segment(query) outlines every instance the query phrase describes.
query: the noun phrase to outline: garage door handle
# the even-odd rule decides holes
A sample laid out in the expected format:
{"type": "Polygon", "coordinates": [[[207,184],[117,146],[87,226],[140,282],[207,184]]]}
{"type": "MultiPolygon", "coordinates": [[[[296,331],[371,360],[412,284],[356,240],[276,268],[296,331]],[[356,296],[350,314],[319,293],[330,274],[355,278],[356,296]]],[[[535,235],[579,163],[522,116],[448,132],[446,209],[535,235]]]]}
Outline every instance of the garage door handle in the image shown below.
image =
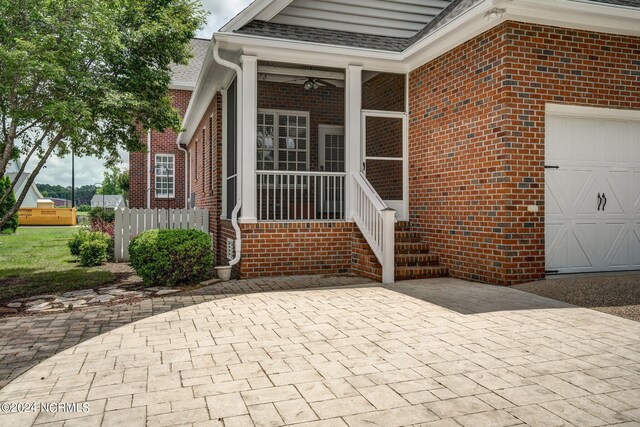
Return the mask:
{"type": "Polygon", "coordinates": [[[602,197],[604,202],[602,206],[602,209],[604,212],[605,208],[607,201],[605,194],[603,192],[602,197]]]}
{"type": "Polygon", "coordinates": [[[597,197],[598,201],[598,205],[597,210],[600,211],[601,205],[602,203],[602,199],[600,193],[598,193],[597,197]]]}

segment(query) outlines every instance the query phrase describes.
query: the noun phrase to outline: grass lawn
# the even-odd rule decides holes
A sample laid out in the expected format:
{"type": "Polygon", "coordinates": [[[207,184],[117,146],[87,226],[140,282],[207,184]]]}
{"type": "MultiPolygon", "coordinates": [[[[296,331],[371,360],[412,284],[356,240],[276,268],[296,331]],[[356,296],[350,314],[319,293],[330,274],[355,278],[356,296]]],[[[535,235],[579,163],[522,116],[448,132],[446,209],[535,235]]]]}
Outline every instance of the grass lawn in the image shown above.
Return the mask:
{"type": "Polygon", "coordinates": [[[93,288],[109,283],[114,282],[116,278],[114,274],[99,268],[82,268],[70,254],[66,243],[71,235],[77,232],[78,228],[64,227],[20,227],[14,235],[0,235],[0,301],[6,301],[17,298],[43,294],[58,294],[73,290],[93,288]]]}

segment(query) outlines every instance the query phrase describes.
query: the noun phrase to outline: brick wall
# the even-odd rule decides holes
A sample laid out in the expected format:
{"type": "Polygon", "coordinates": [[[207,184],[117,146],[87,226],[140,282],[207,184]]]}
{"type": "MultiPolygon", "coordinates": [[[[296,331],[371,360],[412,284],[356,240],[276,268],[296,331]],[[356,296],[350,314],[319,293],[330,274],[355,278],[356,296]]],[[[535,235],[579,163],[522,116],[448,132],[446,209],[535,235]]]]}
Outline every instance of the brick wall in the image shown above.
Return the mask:
{"type": "MultiPolygon", "coordinates": [[[[147,183],[147,152],[136,152],[130,153],[130,198],[129,203],[131,208],[147,208],[147,191],[151,196],[151,208],[185,208],[184,180],[185,172],[184,166],[185,164],[184,153],[177,148],[176,143],[177,134],[171,130],[163,132],[151,131],[151,182],[147,183]],[[156,201],[154,187],[155,153],[175,154],[175,197],[167,199],[160,197],[156,201]]],[[[170,94],[173,101],[173,105],[182,117],[185,113],[191,96],[191,91],[177,90],[171,90],[170,94]]],[[[142,137],[146,143],[148,135],[144,134],[142,137]]]]}
{"type": "Polygon", "coordinates": [[[417,69],[410,74],[410,216],[413,227],[421,232],[453,276],[499,284],[513,284],[544,277],[544,104],[550,102],[614,108],[640,109],[639,47],[640,39],[521,23],[507,22],[481,35],[417,69]],[[527,205],[538,205],[541,210],[536,213],[527,211],[527,205]]]}
{"type": "Polygon", "coordinates": [[[213,247],[218,249],[216,253],[216,264],[220,265],[221,252],[219,251],[218,236],[220,236],[220,224],[222,193],[222,95],[218,92],[213,98],[200,121],[192,138],[187,147],[189,154],[189,180],[190,192],[195,194],[195,206],[199,208],[208,209],[210,213],[209,228],[213,236],[213,247]]]}

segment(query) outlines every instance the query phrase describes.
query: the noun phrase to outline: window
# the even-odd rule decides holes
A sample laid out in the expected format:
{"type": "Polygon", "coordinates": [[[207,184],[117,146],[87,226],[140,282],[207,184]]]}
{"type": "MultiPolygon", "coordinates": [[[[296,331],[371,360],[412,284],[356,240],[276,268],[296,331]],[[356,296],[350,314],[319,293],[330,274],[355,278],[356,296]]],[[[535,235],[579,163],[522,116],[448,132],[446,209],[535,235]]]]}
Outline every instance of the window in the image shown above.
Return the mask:
{"type": "Polygon", "coordinates": [[[173,154],[156,154],[155,159],[155,188],[156,198],[171,198],[175,197],[175,176],[174,163],[175,159],[173,154]]]}
{"type": "Polygon", "coordinates": [[[319,163],[321,171],[334,172],[345,172],[345,155],[344,132],[344,127],[340,126],[320,125],[318,133],[319,137],[319,163]]]}
{"type": "Polygon", "coordinates": [[[194,179],[197,183],[198,177],[198,140],[195,141],[194,150],[193,169],[194,179]]]}
{"type": "Polygon", "coordinates": [[[309,142],[309,134],[308,129],[309,115],[305,112],[277,111],[259,110],[257,120],[257,170],[279,170],[302,171],[308,170],[309,158],[308,152],[309,142]]]}
{"type": "Polygon", "coordinates": [[[202,171],[203,189],[204,189],[205,184],[204,184],[206,172],[206,166],[205,168],[206,163],[205,156],[205,150],[206,142],[205,144],[206,138],[206,132],[205,128],[202,128],[202,139],[201,137],[202,145],[202,156],[201,156],[203,163],[202,171]]]}

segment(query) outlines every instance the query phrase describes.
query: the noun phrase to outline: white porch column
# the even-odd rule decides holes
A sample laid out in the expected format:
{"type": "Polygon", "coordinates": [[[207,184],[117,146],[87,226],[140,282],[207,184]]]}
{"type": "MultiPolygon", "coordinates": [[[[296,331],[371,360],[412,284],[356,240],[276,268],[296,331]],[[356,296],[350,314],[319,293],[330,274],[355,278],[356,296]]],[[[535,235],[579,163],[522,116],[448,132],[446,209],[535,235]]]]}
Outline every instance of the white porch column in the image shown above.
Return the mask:
{"type": "Polygon", "coordinates": [[[257,222],[256,209],[256,166],[257,138],[256,134],[257,118],[257,57],[253,56],[241,55],[241,64],[243,73],[242,92],[240,101],[242,112],[242,133],[239,146],[239,153],[242,157],[242,203],[241,216],[239,220],[242,223],[257,222]]]}
{"type": "Polygon", "coordinates": [[[361,120],[362,98],[362,73],[363,67],[356,65],[349,65],[346,70],[345,81],[345,161],[345,170],[347,174],[346,181],[345,207],[346,219],[352,219],[354,206],[355,192],[355,183],[351,176],[352,173],[358,173],[361,169],[362,158],[361,153],[361,120]]]}

